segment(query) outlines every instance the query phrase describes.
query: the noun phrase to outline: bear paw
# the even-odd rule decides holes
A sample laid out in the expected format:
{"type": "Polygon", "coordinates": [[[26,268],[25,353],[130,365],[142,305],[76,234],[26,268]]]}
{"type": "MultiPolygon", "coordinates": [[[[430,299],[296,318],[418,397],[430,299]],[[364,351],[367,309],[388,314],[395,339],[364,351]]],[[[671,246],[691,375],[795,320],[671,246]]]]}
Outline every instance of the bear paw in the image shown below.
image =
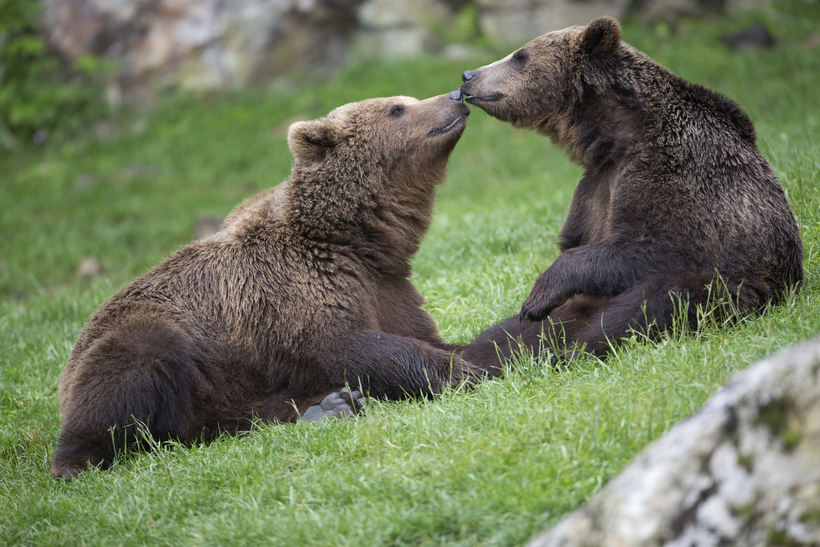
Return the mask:
{"type": "Polygon", "coordinates": [[[562,304],[572,295],[573,291],[568,291],[562,285],[552,280],[556,277],[553,273],[552,268],[549,268],[537,278],[531,291],[528,297],[523,304],[519,316],[519,321],[525,321],[538,322],[543,320],[556,308],[562,304]]]}
{"type": "Polygon", "coordinates": [[[311,406],[299,418],[300,421],[321,421],[327,418],[335,418],[340,419],[355,415],[363,412],[366,401],[366,399],[359,390],[351,392],[348,388],[342,388],[340,391],[334,392],[325,397],[319,404],[311,406]]]}

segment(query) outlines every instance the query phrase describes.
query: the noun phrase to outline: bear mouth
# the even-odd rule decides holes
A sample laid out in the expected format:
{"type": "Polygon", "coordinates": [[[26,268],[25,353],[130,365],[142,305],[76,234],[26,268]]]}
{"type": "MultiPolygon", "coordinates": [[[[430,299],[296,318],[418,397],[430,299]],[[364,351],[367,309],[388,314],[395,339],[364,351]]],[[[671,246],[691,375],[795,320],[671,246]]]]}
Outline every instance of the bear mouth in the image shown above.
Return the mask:
{"type": "Polygon", "coordinates": [[[428,137],[445,134],[449,132],[457,126],[464,124],[461,122],[466,122],[466,119],[470,112],[460,115],[453,120],[447,123],[440,125],[433,129],[429,131],[427,135],[428,137]]]}
{"type": "Polygon", "coordinates": [[[464,96],[464,100],[471,103],[475,104],[476,101],[485,102],[492,102],[500,100],[504,96],[501,92],[485,96],[467,95],[464,96]]]}

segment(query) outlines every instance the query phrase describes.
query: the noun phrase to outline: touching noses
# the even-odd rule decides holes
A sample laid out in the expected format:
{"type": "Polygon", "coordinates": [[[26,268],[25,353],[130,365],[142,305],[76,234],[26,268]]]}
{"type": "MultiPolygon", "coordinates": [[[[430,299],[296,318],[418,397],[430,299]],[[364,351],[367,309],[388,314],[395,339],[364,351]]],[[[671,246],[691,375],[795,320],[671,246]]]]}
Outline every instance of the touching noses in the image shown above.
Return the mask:
{"type": "Polygon", "coordinates": [[[462,73],[462,79],[464,83],[466,83],[473,79],[474,75],[474,71],[472,70],[468,70],[462,73]]]}

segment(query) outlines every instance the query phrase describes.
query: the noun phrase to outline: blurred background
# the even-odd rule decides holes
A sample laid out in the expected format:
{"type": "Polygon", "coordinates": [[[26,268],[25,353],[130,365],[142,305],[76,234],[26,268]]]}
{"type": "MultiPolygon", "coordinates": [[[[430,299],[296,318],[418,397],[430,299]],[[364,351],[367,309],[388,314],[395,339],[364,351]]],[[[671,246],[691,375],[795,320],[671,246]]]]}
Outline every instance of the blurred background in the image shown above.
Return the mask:
{"type": "MultiPolygon", "coordinates": [[[[677,25],[683,18],[729,16],[767,4],[769,0],[0,0],[0,145],[11,149],[20,138],[42,143],[56,128],[80,124],[124,103],[146,103],[171,90],[203,92],[244,89],[258,85],[279,90],[301,85],[305,78],[328,78],[350,63],[377,59],[398,62],[430,53],[452,59],[475,57],[476,50],[518,45],[550,30],[585,24],[598,15],[640,19],[650,25],[677,25]],[[294,74],[302,78],[294,85],[294,74]]],[[[765,45],[771,38],[758,29],[757,41],[765,45]]]]}

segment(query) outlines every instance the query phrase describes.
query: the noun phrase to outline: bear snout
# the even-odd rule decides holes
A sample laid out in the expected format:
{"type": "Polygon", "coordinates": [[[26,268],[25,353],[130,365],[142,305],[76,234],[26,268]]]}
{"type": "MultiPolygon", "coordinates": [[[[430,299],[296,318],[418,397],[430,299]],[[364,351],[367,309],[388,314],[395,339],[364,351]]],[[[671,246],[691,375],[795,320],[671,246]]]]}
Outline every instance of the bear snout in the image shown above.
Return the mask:
{"type": "Polygon", "coordinates": [[[487,83],[483,77],[479,78],[475,70],[468,70],[462,73],[463,83],[459,90],[462,96],[463,101],[473,104],[494,102],[500,100],[504,94],[499,91],[493,90],[487,90],[487,83]]]}
{"type": "Polygon", "coordinates": [[[456,90],[451,92],[450,91],[449,96],[450,100],[456,101],[459,102],[463,102],[463,96],[460,90],[456,90]]]}

